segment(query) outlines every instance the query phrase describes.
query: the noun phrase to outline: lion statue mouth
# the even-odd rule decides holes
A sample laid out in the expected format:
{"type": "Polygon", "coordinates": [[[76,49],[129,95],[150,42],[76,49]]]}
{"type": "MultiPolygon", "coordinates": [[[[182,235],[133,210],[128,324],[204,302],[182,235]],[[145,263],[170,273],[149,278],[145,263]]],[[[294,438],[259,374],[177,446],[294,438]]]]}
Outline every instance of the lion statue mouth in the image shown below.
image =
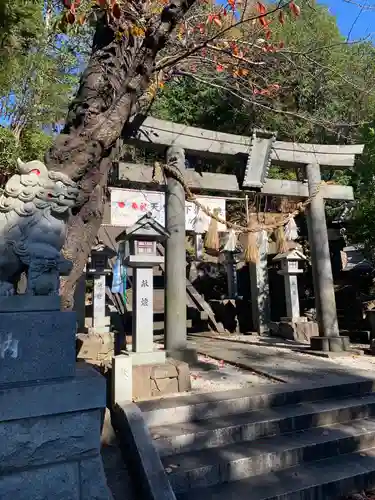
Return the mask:
{"type": "Polygon", "coordinates": [[[22,272],[26,270],[28,274],[28,288],[27,293],[33,295],[49,295],[58,294],[59,284],[59,272],[67,273],[71,266],[67,265],[66,261],[61,255],[61,249],[65,240],[67,222],[79,194],[79,189],[76,183],[63,173],[48,170],[44,163],[37,160],[24,163],[18,158],[17,163],[17,172],[8,181],[0,198],[0,295],[12,295],[22,272]]]}

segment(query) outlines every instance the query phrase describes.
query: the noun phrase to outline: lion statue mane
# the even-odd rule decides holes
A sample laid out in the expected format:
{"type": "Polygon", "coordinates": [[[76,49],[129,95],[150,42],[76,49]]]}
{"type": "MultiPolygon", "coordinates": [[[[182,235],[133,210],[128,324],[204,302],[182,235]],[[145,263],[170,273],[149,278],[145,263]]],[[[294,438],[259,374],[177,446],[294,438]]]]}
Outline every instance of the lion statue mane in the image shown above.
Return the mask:
{"type": "Polygon", "coordinates": [[[26,270],[27,278],[27,288],[26,293],[32,295],[57,295],[59,291],[59,275],[69,273],[72,264],[61,256],[61,250],[65,240],[67,221],[75,204],[79,190],[76,184],[67,176],[60,172],[49,171],[41,161],[32,161],[24,163],[18,158],[17,163],[17,172],[8,180],[0,197],[0,296],[13,295],[17,289],[17,285],[22,273],[26,270]]]}

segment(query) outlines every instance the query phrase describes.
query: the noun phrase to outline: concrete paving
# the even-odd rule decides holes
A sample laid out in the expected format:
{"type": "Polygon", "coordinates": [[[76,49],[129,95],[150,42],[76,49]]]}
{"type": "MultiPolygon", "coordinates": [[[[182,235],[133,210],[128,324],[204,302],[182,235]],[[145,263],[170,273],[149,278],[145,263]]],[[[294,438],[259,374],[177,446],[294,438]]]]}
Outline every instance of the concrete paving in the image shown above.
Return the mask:
{"type": "Polygon", "coordinates": [[[201,335],[189,335],[189,347],[196,349],[198,353],[236,365],[242,368],[247,369],[281,382],[301,383],[305,381],[327,381],[327,377],[334,378],[350,375],[374,379],[375,375],[375,366],[367,360],[368,356],[360,356],[353,354],[348,354],[347,358],[343,358],[332,360],[309,355],[305,344],[299,344],[295,342],[286,343],[283,339],[250,336],[248,341],[242,342],[237,340],[233,341],[201,335]],[[301,348],[306,352],[300,352],[301,348]]]}

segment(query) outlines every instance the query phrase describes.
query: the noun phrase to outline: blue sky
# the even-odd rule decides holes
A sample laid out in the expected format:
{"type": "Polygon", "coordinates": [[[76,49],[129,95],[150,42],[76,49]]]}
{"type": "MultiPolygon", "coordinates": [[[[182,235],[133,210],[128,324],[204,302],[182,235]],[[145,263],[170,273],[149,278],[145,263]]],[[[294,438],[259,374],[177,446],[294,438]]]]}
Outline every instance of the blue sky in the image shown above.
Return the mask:
{"type": "Polygon", "coordinates": [[[369,36],[374,42],[375,38],[375,4],[374,0],[326,0],[319,2],[328,6],[330,13],[336,16],[340,29],[343,35],[347,37],[350,33],[350,40],[357,40],[369,36]],[[361,13],[361,9],[355,3],[365,6],[371,7],[374,10],[368,10],[364,9],[361,13]]]}

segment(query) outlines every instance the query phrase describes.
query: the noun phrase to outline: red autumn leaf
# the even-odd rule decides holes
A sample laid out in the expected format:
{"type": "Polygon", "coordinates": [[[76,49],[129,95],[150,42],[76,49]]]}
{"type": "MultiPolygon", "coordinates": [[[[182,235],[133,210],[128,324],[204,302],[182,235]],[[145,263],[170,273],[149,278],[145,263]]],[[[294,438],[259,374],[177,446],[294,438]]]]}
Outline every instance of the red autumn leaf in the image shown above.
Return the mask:
{"type": "Polygon", "coordinates": [[[97,4],[102,7],[105,7],[107,3],[106,0],[97,0],[97,4]]]}
{"type": "Polygon", "coordinates": [[[265,35],[265,36],[268,41],[271,37],[271,32],[272,31],[268,30],[265,35]]]}
{"type": "Polygon", "coordinates": [[[284,12],[281,10],[280,10],[278,15],[278,19],[281,25],[282,23],[282,26],[285,22],[284,12]]]}
{"type": "Polygon", "coordinates": [[[207,23],[212,23],[213,19],[214,19],[214,15],[210,14],[209,14],[207,19],[207,23]]]}
{"type": "Polygon", "coordinates": [[[119,19],[121,16],[121,9],[118,3],[117,2],[113,4],[112,11],[113,16],[117,19],[119,19]]]}
{"type": "Polygon", "coordinates": [[[262,15],[265,15],[267,12],[267,10],[264,4],[258,1],[256,5],[258,13],[262,15]]]}
{"type": "Polygon", "coordinates": [[[75,0],[75,4],[78,8],[80,6],[81,2],[81,0],[75,0]]]}
{"type": "Polygon", "coordinates": [[[75,16],[73,12],[69,11],[67,14],[66,19],[68,23],[72,25],[73,23],[74,25],[75,20],[75,16]]]}
{"type": "Polygon", "coordinates": [[[222,27],[222,23],[218,16],[215,16],[213,20],[214,23],[220,28],[222,27]]]}
{"type": "Polygon", "coordinates": [[[259,22],[264,28],[268,28],[268,23],[265,17],[263,16],[258,18],[259,22]]]}
{"type": "Polygon", "coordinates": [[[257,95],[261,92],[259,90],[255,88],[254,90],[253,88],[253,95],[257,95]]]}
{"type": "Polygon", "coordinates": [[[64,7],[68,8],[69,9],[70,9],[72,4],[71,1],[72,0],[63,0],[64,7]]]}
{"type": "Polygon", "coordinates": [[[293,2],[295,1],[293,1],[289,3],[289,6],[292,13],[297,17],[300,15],[300,7],[293,2]]]}
{"type": "Polygon", "coordinates": [[[216,69],[218,72],[223,72],[224,70],[224,66],[221,64],[217,64],[216,69]]]}
{"type": "Polygon", "coordinates": [[[223,16],[226,16],[227,15],[227,11],[225,7],[223,10],[223,16]]]}
{"type": "Polygon", "coordinates": [[[281,49],[284,48],[284,42],[281,41],[279,44],[279,48],[281,49]]]}

